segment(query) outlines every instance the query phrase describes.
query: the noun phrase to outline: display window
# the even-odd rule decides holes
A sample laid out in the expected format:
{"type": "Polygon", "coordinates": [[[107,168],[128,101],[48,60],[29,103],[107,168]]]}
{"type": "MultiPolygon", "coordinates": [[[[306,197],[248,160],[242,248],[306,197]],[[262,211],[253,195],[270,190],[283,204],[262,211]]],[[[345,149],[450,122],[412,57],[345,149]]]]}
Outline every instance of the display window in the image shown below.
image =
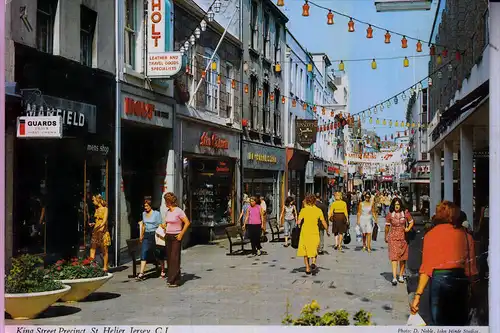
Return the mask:
{"type": "Polygon", "coordinates": [[[225,226],[232,223],[234,202],[234,162],[229,159],[207,159],[195,157],[184,157],[184,194],[183,203],[186,212],[188,212],[193,227],[208,227],[225,226]]]}

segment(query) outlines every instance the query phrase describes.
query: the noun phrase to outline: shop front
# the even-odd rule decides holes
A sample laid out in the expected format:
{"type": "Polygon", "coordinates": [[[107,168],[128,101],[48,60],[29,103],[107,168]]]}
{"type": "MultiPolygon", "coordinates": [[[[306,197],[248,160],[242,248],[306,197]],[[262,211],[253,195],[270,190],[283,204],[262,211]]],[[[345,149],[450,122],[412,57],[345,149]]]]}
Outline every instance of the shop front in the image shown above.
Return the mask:
{"type": "Polygon", "coordinates": [[[175,101],[169,97],[123,83],[121,83],[120,111],[121,115],[120,141],[121,161],[120,226],[120,252],[126,251],[126,239],[139,237],[138,221],[142,218],[144,197],[151,197],[153,209],[162,210],[162,196],[164,192],[173,191],[174,174],[173,125],[175,101]]]}
{"type": "Polygon", "coordinates": [[[243,193],[249,196],[264,197],[266,202],[267,212],[268,217],[273,218],[279,218],[281,204],[284,200],[284,172],[286,165],[286,155],[284,149],[277,147],[243,141],[242,146],[243,184],[243,193]]]}
{"type": "Polygon", "coordinates": [[[286,148],[287,165],[287,190],[288,196],[291,196],[295,198],[298,210],[302,207],[302,201],[304,200],[306,193],[306,167],[310,157],[310,152],[301,149],[286,148]]]}
{"type": "MultiPolygon", "coordinates": [[[[17,128],[11,139],[9,128],[7,142],[12,142],[12,148],[6,155],[7,163],[13,167],[7,174],[7,187],[13,198],[12,213],[12,234],[6,237],[13,237],[12,249],[7,249],[9,256],[27,253],[44,255],[49,261],[71,256],[88,254],[91,232],[89,224],[93,219],[95,208],[92,203],[92,195],[100,194],[108,203],[114,196],[113,187],[113,145],[114,75],[95,70],[66,59],[52,56],[28,47],[15,44],[15,79],[19,85],[22,104],[17,111],[9,114],[6,126],[17,128]]],[[[114,247],[114,221],[110,217],[109,227],[114,247]]]]}
{"type": "Polygon", "coordinates": [[[306,194],[314,194],[314,167],[314,163],[312,160],[307,162],[306,166],[305,175],[305,180],[306,194]]]}
{"type": "Polygon", "coordinates": [[[182,165],[182,185],[180,191],[182,195],[182,205],[192,224],[191,232],[188,244],[197,244],[204,243],[224,234],[224,228],[228,226],[235,221],[236,217],[235,211],[238,187],[240,180],[237,163],[240,157],[240,133],[217,127],[181,120],[178,125],[181,133],[182,165]]]}

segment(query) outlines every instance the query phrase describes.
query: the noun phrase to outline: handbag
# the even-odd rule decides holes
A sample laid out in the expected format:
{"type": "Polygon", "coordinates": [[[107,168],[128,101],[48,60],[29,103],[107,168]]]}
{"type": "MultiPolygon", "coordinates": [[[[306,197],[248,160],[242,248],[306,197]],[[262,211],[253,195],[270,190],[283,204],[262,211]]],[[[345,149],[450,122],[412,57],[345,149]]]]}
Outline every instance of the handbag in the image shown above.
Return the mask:
{"type": "MultiPolygon", "coordinates": [[[[414,226],[407,232],[406,233],[405,237],[407,242],[413,241],[416,237],[416,231],[414,230],[414,226]]],[[[408,220],[405,217],[406,221],[405,228],[408,228],[409,224],[410,224],[408,220]]]]}
{"type": "Polygon", "coordinates": [[[343,239],[343,243],[346,245],[350,244],[351,240],[351,236],[349,230],[347,230],[347,231],[344,235],[343,239]]]}
{"type": "Polygon", "coordinates": [[[293,228],[291,235],[291,244],[292,248],[297,249],[299,245],[300,233],[300,228],[301,227],[297,226],[293,228]]]}
{"type": "Polygon", "coordinates": [[[377,241],[378,232],[379,230],[378,223],[375,223],[373,227],[372,235],[372,239],[373,241],[377,241]]]}
{"type": "Polygon", "coordinates": [[[260,238],[260,242],[263,243],[269,242],[268,241],[268,239],[265,233],[263,232],[260,238]]]}

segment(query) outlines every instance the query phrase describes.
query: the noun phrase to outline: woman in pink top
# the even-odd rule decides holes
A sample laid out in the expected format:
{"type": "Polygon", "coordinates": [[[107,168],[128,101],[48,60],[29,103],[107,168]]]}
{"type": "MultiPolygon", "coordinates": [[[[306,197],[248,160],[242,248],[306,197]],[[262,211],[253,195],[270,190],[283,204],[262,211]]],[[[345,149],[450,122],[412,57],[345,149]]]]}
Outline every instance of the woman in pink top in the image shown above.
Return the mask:
{"type": "Polygon", "coordinates": [[[248,234],[251,242],[252,252],[253,255],[261,255],[262,253],[261,248],[262,250],[260,239],[263,230],[265,232],[266,221],[265,217],[265,213],[261,206],[257,205],[257,201],[256,197],[250,197],[250,207],[247,209],[243,227],[244,231],[248,226],[248,234]]]}
{"type": "Polygon", "coordinates": [[[180,285],[181,273],[180,267],[181,261],[181,242],[185,233],[189,227],[190,223],[183,210],[177,206],[177,198],[174,193],[169,192],[164,195],[165,204],[167,208],[167,214],[166,212],[165,222],[162,226],[166,233],[167,268],[167,285],[170,287],[177,287],[180,285]]]}

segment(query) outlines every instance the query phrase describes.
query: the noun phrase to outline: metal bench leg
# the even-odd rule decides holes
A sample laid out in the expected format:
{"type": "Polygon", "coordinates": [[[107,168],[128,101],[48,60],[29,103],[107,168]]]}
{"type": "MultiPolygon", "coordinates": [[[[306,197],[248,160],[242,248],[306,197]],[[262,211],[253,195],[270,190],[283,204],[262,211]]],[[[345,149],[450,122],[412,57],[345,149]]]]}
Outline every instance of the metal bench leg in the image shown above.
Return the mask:
{"type": "Polygon", "coordinates": [[[137,265],[136,254],[134,251],[132,254],[131,252],[132,258],[132,274],[133,276],[131,277],[135,278],[137,275],[137,265]]]}

